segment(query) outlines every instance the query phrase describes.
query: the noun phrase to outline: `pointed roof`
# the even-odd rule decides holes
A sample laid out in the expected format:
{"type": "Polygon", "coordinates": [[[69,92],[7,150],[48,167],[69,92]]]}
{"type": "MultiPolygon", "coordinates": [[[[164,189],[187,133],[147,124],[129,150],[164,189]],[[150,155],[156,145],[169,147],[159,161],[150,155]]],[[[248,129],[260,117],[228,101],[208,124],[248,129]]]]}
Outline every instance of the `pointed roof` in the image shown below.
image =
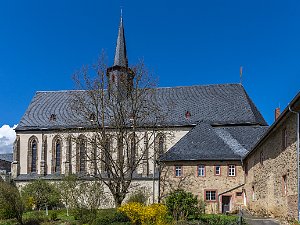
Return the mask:
{"type": "Polygon", "coordinates": [[[117,66],[128,67],[128,62],[127,57],[126,46],[124,30],[123,21],[122,14],[121,16],[119,28],[117,42],[114,61],[114,66],[117,66]]]}

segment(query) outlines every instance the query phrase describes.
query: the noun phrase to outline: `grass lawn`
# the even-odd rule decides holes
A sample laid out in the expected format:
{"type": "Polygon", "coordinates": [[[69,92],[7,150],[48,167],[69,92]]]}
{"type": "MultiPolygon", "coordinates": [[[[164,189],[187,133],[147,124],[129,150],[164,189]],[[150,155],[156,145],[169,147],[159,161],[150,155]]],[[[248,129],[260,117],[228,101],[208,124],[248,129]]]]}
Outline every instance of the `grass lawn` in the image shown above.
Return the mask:
{"type": "MultiPolygon", "coordinates": [[[[59,225],[77,225],[88,224],[83,222],[79,220],[75,217],[73,213],[69,213],[69,216],[67,216],[67,210],[49,210],[48,217],[45,211],[35,211],[27,212],[23,214],[23,219],[24,225],[52,225],[50,224],[59,225]]],[[[203,215],[196,221],[188,221],[174,222],[170,224],[177,225],[237,225],[237,216],[215,215],[203,215]]],[[[89,224],[96,225],[130,225],[131,223],[123,217],[118,214],[115,209],[108,209],[104,210],[99,210],[97,214],[97,219],[93,220],[95,221],[89,224]]],[[[0,225],[18,225],[17,220],[0,220],[0,225]]]]}

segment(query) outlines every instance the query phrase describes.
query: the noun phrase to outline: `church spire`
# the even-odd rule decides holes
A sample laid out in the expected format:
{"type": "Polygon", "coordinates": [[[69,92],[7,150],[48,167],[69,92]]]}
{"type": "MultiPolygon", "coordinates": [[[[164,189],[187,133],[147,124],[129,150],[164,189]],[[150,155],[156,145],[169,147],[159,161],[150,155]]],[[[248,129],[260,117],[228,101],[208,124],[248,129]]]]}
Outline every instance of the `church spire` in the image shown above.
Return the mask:
{"type": "Polygon", "coordinates": [[[119,28],[117,42],[114,61],[114,66],[128,67],[128,62],[127,57],[126,46],[124,30],[122,14],[122,9],[121,11],[121,15],[119,28]]]}

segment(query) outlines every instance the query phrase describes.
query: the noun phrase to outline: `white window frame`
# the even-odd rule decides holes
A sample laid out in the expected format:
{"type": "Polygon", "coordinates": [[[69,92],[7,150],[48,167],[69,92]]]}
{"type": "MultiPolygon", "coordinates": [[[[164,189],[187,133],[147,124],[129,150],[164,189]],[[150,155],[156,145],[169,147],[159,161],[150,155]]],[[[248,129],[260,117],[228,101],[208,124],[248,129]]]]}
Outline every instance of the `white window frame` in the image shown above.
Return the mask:
{"type": "Polygon", "coordinates": [[[205,201],[216,201],[217,199],[217,192],[214,190],[206,190],[205,193],[205,201]],[[214,191],[214,199],[212,199],[212,194],[214,191]],[[209,199],[207,199],[207,196],[209,196],[209,199]]]}
{"type": "Polygon", "coordinates": [[[221,174],[221,166],[220,165],[216,165],[215,168],[215,174],[216,176],[220,176],[221,174]],[[218,167],[218,171],[217,169],[218,167]]]}
{"type": "Polygon", "coordinates": [[[198,177],[204,177],[205,175],[205,165],[198,165],[198,170],[197,171],[198,177]]]}
{"type": "Polygon", "coordinates": [[[236,165],[228,165],[228,176],[232,177],[236,176],[236,165]]]}
{"type": "Polygon", "coordinates": [[[177,165],[176,167],[175,165],[175,177],[181,177],[182,175],[182,166],[177,165]]]}

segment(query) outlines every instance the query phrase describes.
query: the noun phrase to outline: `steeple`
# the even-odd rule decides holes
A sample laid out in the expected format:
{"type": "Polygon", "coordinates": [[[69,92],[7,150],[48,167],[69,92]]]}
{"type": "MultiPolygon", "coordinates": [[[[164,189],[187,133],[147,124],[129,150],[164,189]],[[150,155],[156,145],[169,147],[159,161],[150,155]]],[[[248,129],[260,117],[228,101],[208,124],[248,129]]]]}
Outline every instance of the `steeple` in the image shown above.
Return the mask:
{"type": "Polygon", "coordinates": [[[128,67],[128,62],[127,57],[126,46],[124,30],[122,14],[122,10],[121,13],[121,15],[119,28],[117,42],[115,53],[114,63],[113,67],[114,66],[128,67]]]}
{"type": "Polygon", "coordinates": [[[122,14],[122,10],[121,13],[120,24],[119,26],[117,42],[115,53],[114,63],[113,66],[108,68],[107,70],[107,74],[109,81],[109,87],[108,87],[110,95],[113,95],[118,97],[118,101],[119,100],[127,99],[126,98],[130,92],[131,93],[133,86],[134,73],[128,66],[128,61],[127,57],[125,37],[124,30],[122,14]]]}

